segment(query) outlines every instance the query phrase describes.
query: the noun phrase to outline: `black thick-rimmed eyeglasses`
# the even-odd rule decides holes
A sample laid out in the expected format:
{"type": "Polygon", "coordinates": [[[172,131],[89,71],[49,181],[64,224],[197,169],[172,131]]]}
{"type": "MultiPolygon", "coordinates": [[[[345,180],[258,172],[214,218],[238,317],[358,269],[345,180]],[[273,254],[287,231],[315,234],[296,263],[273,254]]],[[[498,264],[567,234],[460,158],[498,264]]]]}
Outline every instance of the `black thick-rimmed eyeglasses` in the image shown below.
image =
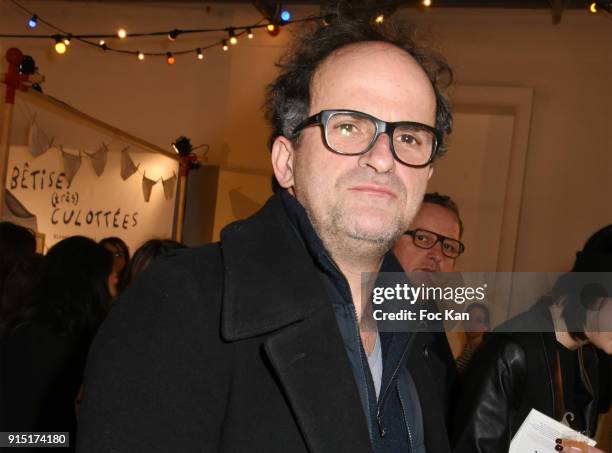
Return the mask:
{"type": "Polygon", "coordinates": [[[454,259],[461,255],[465,251],[465,247],[463,243],[457,240],[428,230],[420,229],[410,230],[403,233],[412,237],[414,245],[423,249],[432,249],[439,241],[442,245],[442,252],[446,257],[454,259]]]}
{"type": "Polygon", "coordinates": [[[428,165],[435,159],[442,140],[442,133],[437,129],[425,124],[410,121],[394,122],[386,122],[363,112],[348,110],[324,110],[305,119],[293,131],[294,137],[307,127],[314,125],[322,125],[325,145],[333,152],[343,155],[361,155],[367,153],[374,145],[380,135],[385,134],[389,135],[391,152],[396,160],[403,164],[411,167],[420,168],[428,165]]]}

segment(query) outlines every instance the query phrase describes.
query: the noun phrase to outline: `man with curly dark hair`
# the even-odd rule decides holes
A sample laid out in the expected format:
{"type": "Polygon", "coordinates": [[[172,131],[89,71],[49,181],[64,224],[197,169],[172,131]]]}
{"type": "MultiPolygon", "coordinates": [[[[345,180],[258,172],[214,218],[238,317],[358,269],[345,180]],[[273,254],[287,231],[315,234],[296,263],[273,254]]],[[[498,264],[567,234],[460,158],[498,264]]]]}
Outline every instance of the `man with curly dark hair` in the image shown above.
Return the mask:
{"type": "Polygon", "coordinates": [[[443,153],[445,136],[451,129],[451,111],[441,88],[453,77],[445,60],[419,46],[409,26],[380,25],[359,19],[337,18],[330,26],[320,26],[303,35],[280,64],[280,76],[268,87],[267,115],[272,127],[270,147],[276,192],[258,214],[224,228],[220,243],[158,259],[125,293],[92,347],[86,376],[79,446],[82,452],[253,451],[264,452],[385,452],[440,453],[449,451],[440,393],[433,378],[442,365],[429,351],[432,341],[428,334],[388,333],[366,326],[361,290],[361,273],[402,270],[388,249],[409,226],[422,201],[435,159],[443,153]]]}

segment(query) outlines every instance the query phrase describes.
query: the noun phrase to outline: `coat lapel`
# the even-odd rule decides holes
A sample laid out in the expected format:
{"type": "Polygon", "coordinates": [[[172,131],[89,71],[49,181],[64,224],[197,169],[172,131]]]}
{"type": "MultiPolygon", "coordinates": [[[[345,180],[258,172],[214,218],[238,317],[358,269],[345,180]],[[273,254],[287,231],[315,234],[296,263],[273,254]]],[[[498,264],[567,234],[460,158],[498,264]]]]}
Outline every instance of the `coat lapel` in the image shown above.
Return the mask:
{"type": "Polygon", "coordinates": [[[305,321],[288,327],[273,335],[266,341],[265,350],[279,379],[309,448],[311,452],[360,453],[372,452],[368,428],[354,379],[338,329],[332,307],[321,310],[305,321]]]}
{"type": "Polygon", "coordinates": [[[251,218],[230,224],[221,233],[221,243],[224,266],[224,287],[222,321],[222,333],[225,339],[231,341],[239,340],[270,332],[307,317],[316,306],[324,303],[324,291],[319,282],[319,276],[307,251],[285,214],[280,199],[276,196],[271,198],[261,210],[251,218]]]}
{"type": "Polygon", "coordinates": [[[360,401],[359,395],[333,310],[318,272],[299,235],[290,222],[278,196],[273,196],[259,213],[244,221],[231,224],[222,231],[221,238],[225,274],[222,319],[222,335],[228,341],[236,341],[260,335],[268,335],[263,349],[289,403],[309,450],[313,452],[362,453],[372,452],[367,423],[360,401]]]}

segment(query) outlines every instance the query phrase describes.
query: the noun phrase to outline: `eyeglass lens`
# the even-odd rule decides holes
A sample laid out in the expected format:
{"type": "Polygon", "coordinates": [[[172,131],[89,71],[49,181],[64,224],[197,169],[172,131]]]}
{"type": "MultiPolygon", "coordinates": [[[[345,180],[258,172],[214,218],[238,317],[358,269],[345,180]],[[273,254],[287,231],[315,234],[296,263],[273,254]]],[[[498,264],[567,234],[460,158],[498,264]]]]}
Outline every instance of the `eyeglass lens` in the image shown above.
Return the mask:
{"type": "MultiPolygon", "coordinates": [[[[342,154],[361,154],[371,145],[376,136],[377,127],[373,118],[355,113],[336,113],[330,116],[326,125],[326,138],[330,147],[335,151],[342,154]]],[[[433,132],[414,125],[402,125],[395,128],[392,139],[392,145],[398,158],[403,162],[412,165],[422,165],[429,161],[435,145],[436,138],[433,132]]]]}
{"type": "MultiPolygon", "coordinates": [[[[438,235],[429,231],[421,230],[416,230],[413,235],[414,244],[419,247],[426,249],[432,248],[438,241],[438,235]]],[[[456,258],[461,254],[462,250],[461,244],[460,242],[450,238],[444,238],[442,241],[442,251],[444,255],[450,258],[456,258]]]]}

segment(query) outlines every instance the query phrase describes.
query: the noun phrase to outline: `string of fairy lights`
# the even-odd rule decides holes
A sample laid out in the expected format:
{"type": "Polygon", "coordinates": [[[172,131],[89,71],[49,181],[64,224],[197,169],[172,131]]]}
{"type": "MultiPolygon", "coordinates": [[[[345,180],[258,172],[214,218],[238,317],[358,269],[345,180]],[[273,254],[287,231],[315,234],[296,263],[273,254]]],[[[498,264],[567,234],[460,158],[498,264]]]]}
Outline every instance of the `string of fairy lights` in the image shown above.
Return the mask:
{"type": "MultiPolygon", "coordinates": [[[[29,30],[35,30],[41,23],[53,30],[53,34],[46,35],[40,34],[0,34],[0,38],[18,38],[51,40],[56,54],[64,55],[73,41],[101,49],[103,52],[131,55],[141,61],[149,57],[163,57],[169,65],[176,64],[176,56],[193,54],[198,60],[204,60],[206,51],[213,48],[219,48],[225,51],[238,44],[239,38],[244,36],[251,41],[255,37],[254,32],[262,29],[272,36],[277,36],[282,27],[297,23],[311,21],[328,21],[334,18],[334,14],[328,15],[312,16],[300,19],[292,19],[290,10],[279,7],[273,17],[263,17],[257,22],[252,24],[219,28],[184,29],[174,28],[169,30],[141,33],[129,33],[126,28],[120,28],[113,33],[101,34],[73,34],[49,22],[35,12],[30,10],[22,5],[16,0],[8,0],[28,17],[26,24],[29,30]],[[115,46],[118,41],[132,40],[137,38],[161,36],[166,35],[168,40],[172,42],[176,41],[183,35],[214,33],[226,33],[226,38],[217,40],[211,43],[193,48],[161,52],[157,51],[128,50],[115,46]]],[[[378,24],[382,24],[385,19],[384,11],[389,11],[396,7],[410,3],[416,4],[423,9],[429,9],[432,5],[432,0],[414,0],[414,2],[402,1],[391,1],[368,5],[360,8],[354,7],[352,11],[371,15],[373,21],[378,24]]],[[[588,11],[595,14],[605,11],[612,14],[612,0],[596,0],[589,4],[588,11]]]]}
{"type": "MultiPolygon", "coordinates": [[[[129,33],[126,28],[120,28],[113,33],[101,34],[73,34],[47,21],[39,14],[26,8],[16,0],[8,1],[22,11],[29,17],[26,23],[28,30],[35,30],[41,24],[53,30],[53,34],[46,35],[40,34],[0,34],[0,38],[46,39],[52,41],[55,52],[60,55],[66,54],[71,43],[76,41],[85,45],[100,48],[103,52],[131,55],[141,61],[149,57],[163,57],[169,65],[176,64],[176,56],[193,54],[197,60],[204,60],[205,51],[214,48],[219,48],[225,51],[238,44],[239,38],[244,37],[252,41],[257,30],[264,30],[271,36],[277,36],[283,26],[310,21],[321,21],[325,22],[333,19],[334,14],[329,15],[311,16],[300,19],[292,19],[291,13],[288,9],[279,7],[274,17],[263,17],[257,22],[252,24],[217,28],[184,29],[174,28],[169,30],[141,33],[129,33]],[[120,48],[116,46],[117,42],[144,37],[167,36],[168,41],[175,42],[183,35],[205,34],[208,33],[225,33],[226,37],[205,45],[187,49],[160,52],[156,51],[130,50],[120,48]]],[[[374,22],[381,25],[385,20],[384,11],[406,4],[406,1],[391,1],[353,9],[353,11],[365,14],[371,14],[374,22]]],[[[418,5],[424,8],[430,8],[433,0],[418,0],[418,5]]]]}

